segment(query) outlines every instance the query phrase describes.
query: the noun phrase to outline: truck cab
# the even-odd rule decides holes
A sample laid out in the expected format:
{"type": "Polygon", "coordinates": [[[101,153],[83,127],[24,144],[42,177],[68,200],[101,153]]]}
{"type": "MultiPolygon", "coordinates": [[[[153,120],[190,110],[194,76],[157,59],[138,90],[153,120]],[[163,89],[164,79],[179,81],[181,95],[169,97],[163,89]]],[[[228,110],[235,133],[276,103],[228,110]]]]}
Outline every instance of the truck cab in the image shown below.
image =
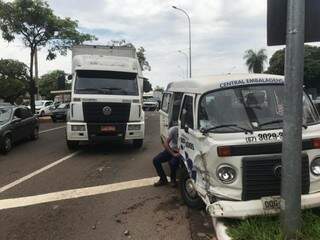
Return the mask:
{"type": "MultiPolygon", "coordinates": [[[[162,106],[161,134],[165,136],[174,114],[165,115],[164,111],[167,97],[171,95],[168,106],[172,108],[173,104],[172,96],[177,92],[184,93],[178,114],[179,140],[179,146],[182,157],[182,179],[180,179],[182,198],[189,207],[200,207],[204,205],[213,217],[239,218],[260,215],[277,214],[280,209],[281,175],[281,155],[282,149],[284,101],[284,76],[256,74],[250,74],[207,77],[183,82],[176,82],[169,85],[164,95],[162,106]]],[[[320,206],[320,120],[319,115],[308,95],[304,92],[303,103],[303,128],[301,160],[302,185],[302,208],[312,208],[320,206]]]]}
{"type": "Polygon", "coordinates": [[[68,147],[73,149],[77,147],[80,142],[86,142],[93,143],[119,140],[124,141],[131,140],[134,146],[138,148],[142,147],[144,136],[144,113],[142,109],[142,100],[143,78],[141,68],[137,59],[135,49],[127,47],[84,46],[83,46],[78,46],[73,49],[73,59],[72,92],[69,115],[67,125],[67,143],[68,147]]]}

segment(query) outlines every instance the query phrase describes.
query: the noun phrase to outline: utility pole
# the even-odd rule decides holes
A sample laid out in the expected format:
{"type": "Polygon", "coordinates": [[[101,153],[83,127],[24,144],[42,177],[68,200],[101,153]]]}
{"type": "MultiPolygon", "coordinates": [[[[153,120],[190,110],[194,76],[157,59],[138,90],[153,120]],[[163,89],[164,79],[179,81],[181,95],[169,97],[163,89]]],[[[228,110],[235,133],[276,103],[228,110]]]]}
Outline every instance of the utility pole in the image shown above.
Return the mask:
{"type": "Polygon", "coordinates": [[[305,23],[305,0],[288,0],[287,11],[287,33],[285,63],[285,90],[284,113],[284,125],[283,129],[284,135],[282,150],[282,170],[281,203],[281,224],[285,238],[289,240],[296,239],[297,234],[301,228],[301,172],[302,132],[302,109],[303,93],[304,49],[305,23]]]}
{"type": "Polygon", "coordinates": [[[191,80],[192,76],[192,56],[191,51],[192,53],[191,48],[191,20],[189,14],[183,9],[179,8],[175,6],[172,6],[172,8],[173,8],[184,13],[188,20],[189,34],[189,76],[191,80]]]}

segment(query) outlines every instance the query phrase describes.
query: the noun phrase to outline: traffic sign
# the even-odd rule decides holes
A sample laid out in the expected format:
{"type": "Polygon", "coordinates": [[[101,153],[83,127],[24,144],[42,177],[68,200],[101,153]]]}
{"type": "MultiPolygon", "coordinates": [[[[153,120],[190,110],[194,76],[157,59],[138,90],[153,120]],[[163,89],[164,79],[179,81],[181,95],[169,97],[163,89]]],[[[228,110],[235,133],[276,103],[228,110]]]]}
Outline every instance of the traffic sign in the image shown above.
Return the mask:
{"type": "MultiPolygon", "coordinates": [[[[286,37],[287,15],[287,8],[288,0],[268,0],[267,13],[267,42],[268,46],[282,45],[286,45],[286,37]]],[[[315,42],[320,41],[320,26],[319,28],[320,20],[320,0],[306,0],[305,36],[305,42],[315,42]]]]}

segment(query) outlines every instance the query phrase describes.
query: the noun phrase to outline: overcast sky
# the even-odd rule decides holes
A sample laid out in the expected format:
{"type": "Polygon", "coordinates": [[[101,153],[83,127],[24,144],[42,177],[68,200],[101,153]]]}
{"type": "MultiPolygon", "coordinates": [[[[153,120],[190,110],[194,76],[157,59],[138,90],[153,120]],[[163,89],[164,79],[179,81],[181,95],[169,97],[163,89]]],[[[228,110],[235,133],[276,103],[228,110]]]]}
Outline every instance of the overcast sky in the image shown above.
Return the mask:
{"type": "MultiPolygon", "coordinates": [[[[79,20],[80,31],[96,35],[100,39],[94,44],[106,44],[111,40],[118,40],[123,39],[134,44],[136,47],[143,46],[146,50],[147,59],[150,63],[152,70],[144,73],[150,80],[153,85],[165,86],[168,82],[180,80],[186,76],[187,58],[177,50],[188,52],[188,31],[187,18],[180,12],[170,6],[175,5],[184,9],[190,14],[192,25],[192,37],[193,59],[192,68],[194,77],[213,74],[238,73],[247,71],[243,58],[244,50],[266,48],[269,58],[278,47],[266,47],[266,0],[203,0],[199,1],[183,0],[70,0],[49,0],[48,2],[56,14],[62,17],[68,17],[79,20]]],[[[29,51],[23,47],[22,42],[18,40],[9,44],[0,38],[0,58],[12,58],[29,63],[29,51]]],[[[55,69],[62,69],[67,72],[71,72],[71,54],[65,57],[59,56],[55,61],[46,61],[46,50],[42,49],[39,56],[39,69],[40,75],[55,69]]]]}

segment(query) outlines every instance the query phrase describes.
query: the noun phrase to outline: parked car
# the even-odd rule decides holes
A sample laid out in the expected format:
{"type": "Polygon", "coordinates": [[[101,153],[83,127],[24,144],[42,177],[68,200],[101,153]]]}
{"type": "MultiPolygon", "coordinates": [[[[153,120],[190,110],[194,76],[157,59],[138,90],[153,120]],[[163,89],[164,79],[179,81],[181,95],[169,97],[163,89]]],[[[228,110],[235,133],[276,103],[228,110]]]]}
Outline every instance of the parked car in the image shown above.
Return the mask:
{"type": "Polygon", "coordinates": [[[34,140],[38,139],[39,133],[39,127],[38,118],[32,114],[30,110],[26,107],[14,106],[10,105],[2,106],[0,104],[0,151],[5,154],[9,152],[12,148],[13,144],[24,139],[29,139],[34,140]]]}
{"type": "Polygon", "coordinates": [[[146,98],[148,99],[144,99],[143,102],[143,110],[148,111],[154,111],[158,110],[159,106],[158,100],[155,98],[146,98]]]}
{"type": "Polygon", "coordinates": [[[44,116],[51,115],[51,111],[55,109],[55,106],[53,101],[49,100],[37,100],[39,101],[35,101],[35,110],[36,114],[42,117],[44,116]]]}
{"type": "Polygon", "coordinates": [[[57,122],[55,121],[60,120],[66,121],[67,117],[67,114],[70,108],[70,103],[63,103],[59,105],[56,109],[52,111],[51,117],[53,122],[57,122]]]}

